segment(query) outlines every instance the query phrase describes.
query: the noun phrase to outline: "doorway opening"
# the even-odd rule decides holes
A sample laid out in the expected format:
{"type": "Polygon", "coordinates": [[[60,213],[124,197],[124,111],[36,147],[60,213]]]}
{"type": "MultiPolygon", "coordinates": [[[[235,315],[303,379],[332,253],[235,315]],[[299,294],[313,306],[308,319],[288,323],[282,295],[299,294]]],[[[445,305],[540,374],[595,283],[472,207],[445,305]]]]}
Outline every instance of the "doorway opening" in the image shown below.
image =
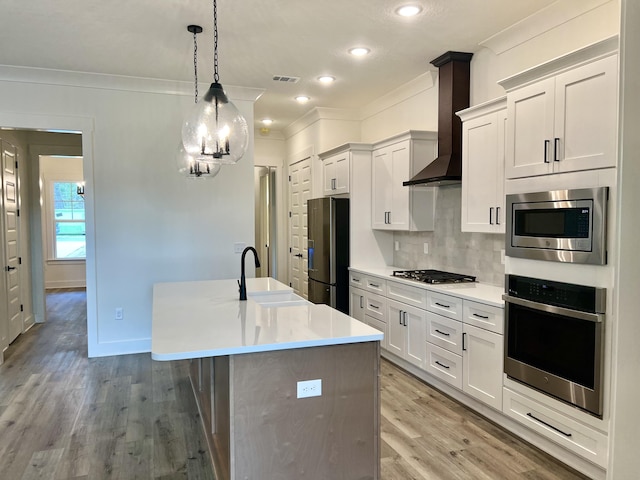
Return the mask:
{"type": "Polygon", "coordinates": [[[269,166],[256,166],[254,170],[255,202],[255,244],[261,264],[256,270],[256,277],[270,277],[277,278],[277,235],[276,168],[269,166]]]}

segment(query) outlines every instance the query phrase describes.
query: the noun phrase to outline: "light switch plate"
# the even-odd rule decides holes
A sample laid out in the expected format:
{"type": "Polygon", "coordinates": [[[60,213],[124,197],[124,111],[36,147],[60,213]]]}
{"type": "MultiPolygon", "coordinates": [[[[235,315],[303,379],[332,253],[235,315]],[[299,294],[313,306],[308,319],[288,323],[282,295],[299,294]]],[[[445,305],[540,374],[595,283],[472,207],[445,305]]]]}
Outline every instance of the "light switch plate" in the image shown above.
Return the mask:
{"type": "Polygon", "coordinates": [[[237,243],[234,243],[234,253],[242,253],[243,251],[246,247],[246,243],[239,242],[235,242],[237,243]]]}

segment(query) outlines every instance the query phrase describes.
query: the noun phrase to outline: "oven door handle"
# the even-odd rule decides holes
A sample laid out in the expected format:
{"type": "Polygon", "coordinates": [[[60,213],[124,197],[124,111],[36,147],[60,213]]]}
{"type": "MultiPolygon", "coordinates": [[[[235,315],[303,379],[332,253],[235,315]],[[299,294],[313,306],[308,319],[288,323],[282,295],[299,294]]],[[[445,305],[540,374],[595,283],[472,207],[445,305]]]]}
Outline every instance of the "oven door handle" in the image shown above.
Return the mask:
{"type": "Polygon", "coordinates": [[[505,302],[514,304],[550,313],[578,319],[600,323],[604,322],[605,314],[584,312],[575,310],[537,302],[519,298],[504,294],[502,297],[505,302]]]}

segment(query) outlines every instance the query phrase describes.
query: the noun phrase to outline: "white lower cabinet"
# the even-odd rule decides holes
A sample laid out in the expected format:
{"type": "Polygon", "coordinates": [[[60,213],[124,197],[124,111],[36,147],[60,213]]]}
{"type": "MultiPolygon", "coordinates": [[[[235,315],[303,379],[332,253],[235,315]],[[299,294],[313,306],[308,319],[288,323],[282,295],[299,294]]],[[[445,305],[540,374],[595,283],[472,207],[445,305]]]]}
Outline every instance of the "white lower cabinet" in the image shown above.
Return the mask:
{"type": "Polygon", "coordinates": [[[507,388],[503,388],[504,404],[503,413],[531,429],[580,456],[606,469],[608,457],[608,438],[606,434],[569,417],[552,408],[507,388]]]}
{"type": "Polygon", "coordinates": [[[363,289],[351,286],[350,289],[350,315],[354,318],[382,332],[384,336],[380,344],[382,348],[387,349],[388,339],[388,332],[386,316],[386,298],[380,295],[374,294],[363,289]]]}
{"type": "Polygon", "coordinates": [[[465,324],[463,328],[463,371],[462,388],[465,393],[499,410],[502,409],[503,363],[503,336],[474,326],[465,324]]]}
{"type": "Polygon", "coordinates": [[[394,300],[387,299],[387,320],[389,328],[389,339],[387,349],[396,355],[421,368],[424,368],[426,353],[425,343],[426,325],[426,311],[394,300]]]}

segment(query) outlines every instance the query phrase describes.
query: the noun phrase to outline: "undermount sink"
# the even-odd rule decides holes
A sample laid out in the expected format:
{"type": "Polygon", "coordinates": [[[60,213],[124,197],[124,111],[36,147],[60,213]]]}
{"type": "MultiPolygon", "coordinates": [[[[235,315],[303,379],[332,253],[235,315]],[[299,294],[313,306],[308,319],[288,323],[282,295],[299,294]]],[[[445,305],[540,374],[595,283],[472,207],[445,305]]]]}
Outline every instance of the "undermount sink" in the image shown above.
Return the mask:
{"type": "Polygon", "coordinates": [[[308,301],[291,291],[284,292],[257,292],[248,294],[249,298],[263,307],[281,307],[303,305],[308,304],[308,301]]]}

